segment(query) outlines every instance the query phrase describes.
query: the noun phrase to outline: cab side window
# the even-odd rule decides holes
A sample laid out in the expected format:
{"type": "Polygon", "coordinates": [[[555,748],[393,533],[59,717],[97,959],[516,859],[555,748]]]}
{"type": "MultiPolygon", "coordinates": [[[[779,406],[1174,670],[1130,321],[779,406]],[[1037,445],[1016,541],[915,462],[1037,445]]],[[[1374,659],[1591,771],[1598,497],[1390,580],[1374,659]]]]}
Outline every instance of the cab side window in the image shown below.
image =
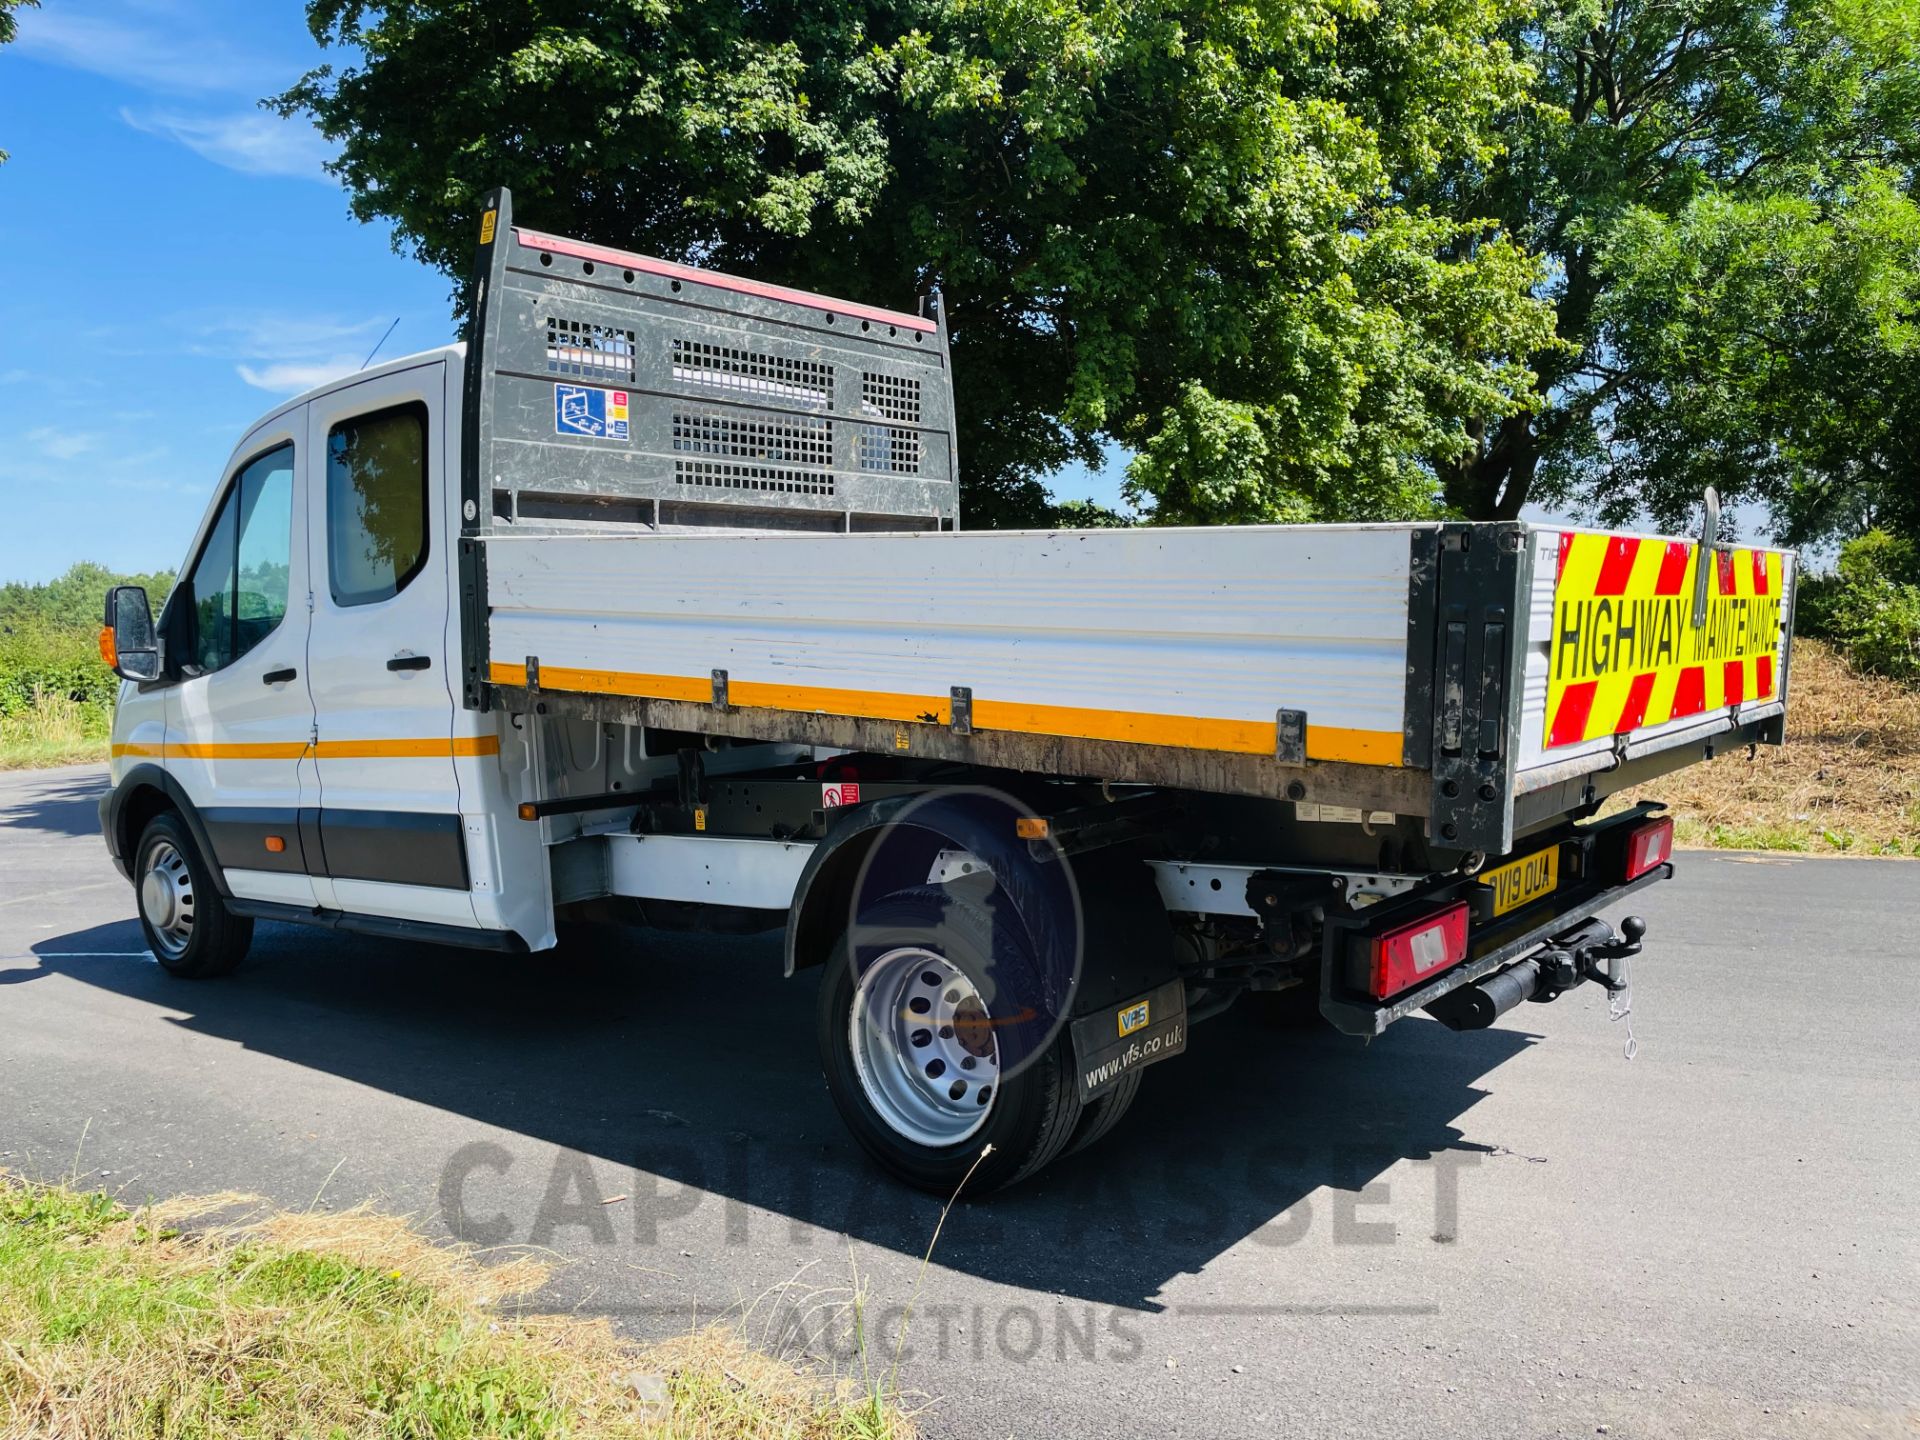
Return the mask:
{"type": "Polygon", "coordinates": [[[230,665],[265,639],[284,619],[288,598],[291,554],[293,447],[288,443],[247,463],[234,477],[200,552],[181,587],[187,604],[188,650],[196,673],[211,673],[230,665]]]}
{"type": "Polygon", "coordinates": [[[415,402],[341,422],[329,429],[327,445],[327,539],[330,588],[334,602],[342,607],[376,603],[397,595],[424,567],[428,549],[428,505],[426,447],[427,409],[415,402]]]}

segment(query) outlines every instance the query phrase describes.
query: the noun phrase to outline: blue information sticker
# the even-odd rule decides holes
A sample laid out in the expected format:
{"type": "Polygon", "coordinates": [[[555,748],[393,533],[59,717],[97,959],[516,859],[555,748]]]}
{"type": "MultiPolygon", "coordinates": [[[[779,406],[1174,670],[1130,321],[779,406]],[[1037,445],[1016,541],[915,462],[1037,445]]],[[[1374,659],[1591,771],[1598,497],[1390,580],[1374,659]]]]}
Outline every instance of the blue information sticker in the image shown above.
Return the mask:
{"type": "Polygon", "coordinates": [[[566,436],[625,441],[629,438],[629,397],[627,392],[596,387],[555,384],[555,433],[566,436]]]}

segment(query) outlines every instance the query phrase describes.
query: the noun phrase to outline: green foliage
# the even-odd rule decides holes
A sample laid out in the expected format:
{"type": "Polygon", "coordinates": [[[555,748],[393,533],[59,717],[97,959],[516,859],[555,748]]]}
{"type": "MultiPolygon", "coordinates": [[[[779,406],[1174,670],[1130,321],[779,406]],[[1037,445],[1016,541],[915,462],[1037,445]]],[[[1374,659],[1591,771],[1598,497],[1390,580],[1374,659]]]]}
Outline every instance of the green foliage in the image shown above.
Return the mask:
{"type": "Polygon", "coordinates": [[[1920,680],[1920,544],[1876,529],[1844,546],[1834,575],[1808,577],[1802,582],[1796,604],[1797,629],[1837,643],[1857,670],[1899,679],[1920,680]]]}
{"type": "Polygon", "coordinates": [[[1129,516],[1102,506],[1090,500],[1069,500],[1057,501],[1052,507],[1051,524],[1062,528],[1077,529],[1130,528],[1134,522],[1129,516]]]}
{"type": "Polygon", "coordinates": [[[1920,207],[1889,172],[1861,174],[1843,204],[1828,206],[1795,196],[1740,200],[1712,190],[1670,217],[1636,209],[1610,235],[1604,256],[1618,279],[1597,310],[1623,370],[1612,388],[1611,424],[1632,441],[1614,447],[1600,511],[1604,519],[1623,520],[1642,504],[1663,522],[1683,522],[1704,486],[1769,505],[1777,533],[1793,542],[1856,533],[1880,523],[1915,527],[1920,458],[1914,447],[1920,403],[1920,207]]]}
{"type": "Polygon", "coordinates": [[[46,698],[60,698],[106,713],[111,709],[119,682],[99,659],[98,638],[106,590],[117,583],[145,586],[156,615],[172,585],[172,574],[120,575],[92,562],[79,562],[55,580],[41,584],[9,583],[0,587],[0,720],[22,716],[46,698]]]}
{"type": "Polygon", "coordinates": [[[1525,501],[1583,502],[1614,522],[1645,508],[1666,525],[1684,523],[1707,482],[1729,499],[1773,503],[1786,539],[1848,533],[1900,495],[1915,495],[1912,329],[1920,263],[1914,243],[1913,175],[1920,150],[1920,13],[1912,0],[1681,0],[1541,0],[1537,18],[1513,28],[1510,41],[1538,78],[1506,118],[1511,145],[1496,165],[1452,172],[1434,202],[1461,216],[1495,215],[1507,236],[1547,259],[1562,351],[1535,358],[1541,396],[1533,410],[1480,424],[1470,453],[1438,464],[1450,503],[1468,515],[1514,515],[1525,501]]]}
{"type": "Polygon", "coordinates": [[[1040,477],[1116,438],[1143,457],[1128,485],[1162,519],[1431,514],[1438,500],[1427,457],[1465,451],[1469,418],[1504,417],[1533,401],[1528,356],[1552,351],[1550,313],[1534,297],[1536,264],[1469,211],[1447,218],[1405,200],[1410,187],[1497,158],[1496,115],[1526,82],[1526,59],[1497,42],[1502,27],[1522,24],[1521,0],[1243,0],[1223,5],[1144,0],[853,0],[803,7],[660,0],[427,0],[379,8],[354,0],[311,0],[307,16],[317,38],[356,53],[345,69],[315,71],[277,100],[284,112],[309,111],[332,141],[358,217],[393,221],[397,242],[456,277],[470,258],[478,196],[494,183],[511,185],[522,214],[540,227],[897,305],[937,281],[950,302],[968,523],[1036,523],[1050,518],[1040,477]],[[1201,471],[1230,445],[1230,475],[1201,471]]]}
{"type": "Polygon", "coordinates": [[[0,44],[8,43],[15,39],[17,32],[17,19],[13,12],[21,8],[37,8],[40,0],[0,0],[0,44]]]}

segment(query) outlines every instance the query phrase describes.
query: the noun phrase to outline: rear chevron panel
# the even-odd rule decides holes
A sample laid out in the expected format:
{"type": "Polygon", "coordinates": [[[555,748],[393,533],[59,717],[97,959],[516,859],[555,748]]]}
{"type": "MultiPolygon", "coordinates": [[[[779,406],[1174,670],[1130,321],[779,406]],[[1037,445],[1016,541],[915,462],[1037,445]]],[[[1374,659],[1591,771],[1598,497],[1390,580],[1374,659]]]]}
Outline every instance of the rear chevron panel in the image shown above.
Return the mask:
{"type": "Polygon", "coordinates": [[[1779,701],[1794,560],[1786,551],[1746,547],[1708,553],[1708,624],[1699,631],[1692,624],[1698,546],[1690,540],[1549,529],[1536,532],[1535,579],[1529,617],[1521,769],[1610,752],[1621,735],[1635,741],[1665,731],[1679,732],[1717,717],[1779,701]]]}

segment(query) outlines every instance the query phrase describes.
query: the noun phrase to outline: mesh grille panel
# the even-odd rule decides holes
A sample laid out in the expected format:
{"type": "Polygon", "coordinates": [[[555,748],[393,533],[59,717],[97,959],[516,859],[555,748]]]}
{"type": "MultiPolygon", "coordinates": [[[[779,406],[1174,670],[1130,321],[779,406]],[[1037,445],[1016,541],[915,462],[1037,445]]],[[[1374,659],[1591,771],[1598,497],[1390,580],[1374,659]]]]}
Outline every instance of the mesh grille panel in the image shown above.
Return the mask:
{"type": "Polygon", "coordinates": [[[672,343],[672,375],[676,382],[783,400],[791,404],[822,409],[830,408],[833,394],[833,365],[825,362],[794,359],[705,342],[675,338],[672,343]]]}
{"type": "Polygon", "coordinates": [[[634,379],[635,331],[549,316],[547,323],[546,359],[549,372],[577,376],[620,379],[629,382],[634,379]]]}
{"type": "Polygon", "coordinates": [[[830,468],[833,462],[833,428],[831,420],[806,418],[748,418],[717,411],[677,410],[672,415],[672,448],[678,452],[830,468]]]}
{"type": "Polygon", "coordinates": [[[862,372],[862,406],[866,413],[896,421],[917,424],[921,416],[921,383],[919,379],[873,372],[862,372]]]}
{"type": "Polygon", "coordinates": [[[719,461],[677,460],[675,464],[675,479],[681,485],[736,491],[829,496],[836,492],[832,475],[781,469],[769,466],[740,464],[719,461]]]}
{"type": "Polygon", "coordinates": [[[919,432],[889,426],[862,426],[857,435],[857,455],[859,468],[866,471],[889,474],[919,474],[921,467],[921,437],[919,432]]]}

